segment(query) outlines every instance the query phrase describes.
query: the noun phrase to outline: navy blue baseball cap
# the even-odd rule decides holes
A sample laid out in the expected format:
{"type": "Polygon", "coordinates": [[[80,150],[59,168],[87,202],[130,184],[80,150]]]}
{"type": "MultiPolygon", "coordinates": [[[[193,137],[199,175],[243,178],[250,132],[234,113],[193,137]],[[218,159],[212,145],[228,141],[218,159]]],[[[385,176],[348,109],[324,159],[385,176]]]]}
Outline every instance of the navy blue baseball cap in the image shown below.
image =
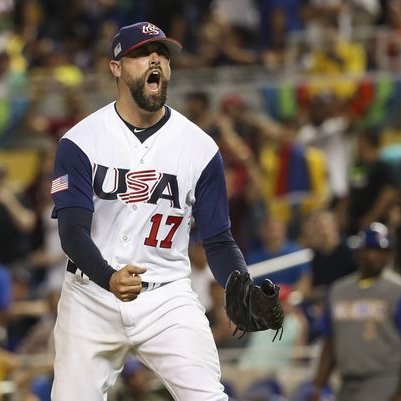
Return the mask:
{"type": "Polygon", "coordinates": [[[387,250],[393,248],[393,242],[387,227],[383,224],[379,222],[373,222],[367,228],[360,231],[357,236],[353,237],[350,242],[351,248],[356,249],[378,249],[387,250]]]}
{"type": "Polygon", "coordinates": [[[149,22],[140,22],[134,24],[122,27],[112,41],[111,56],[112,60],[119,60],[124,56],[125,56],[131,51],[151,42],[159,42],[164,44],[169,50],[170,56],[174,56],[182,50],[182,45],[177,41],[171,38],[166,37],[165,33],[160,28],[149,22]]]}

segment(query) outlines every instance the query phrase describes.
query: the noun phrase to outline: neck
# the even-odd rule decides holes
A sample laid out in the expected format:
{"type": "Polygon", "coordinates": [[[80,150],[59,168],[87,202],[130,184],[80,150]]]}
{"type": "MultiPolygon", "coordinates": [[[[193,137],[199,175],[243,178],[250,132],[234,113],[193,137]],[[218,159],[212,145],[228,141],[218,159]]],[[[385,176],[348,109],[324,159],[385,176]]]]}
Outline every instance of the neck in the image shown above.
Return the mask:
{"type": "Polygon", "coordinates": [[[158,122],[165,114],[165,108],[163,107],[159,110],[155,112],[149,112],[140,108],[132,99],[127,100],[127,97],[119,96],[116,102],[116,107],[119,114],[123,119],[132,125],[139,128],[147,128],[152,126],[158,122]]]}

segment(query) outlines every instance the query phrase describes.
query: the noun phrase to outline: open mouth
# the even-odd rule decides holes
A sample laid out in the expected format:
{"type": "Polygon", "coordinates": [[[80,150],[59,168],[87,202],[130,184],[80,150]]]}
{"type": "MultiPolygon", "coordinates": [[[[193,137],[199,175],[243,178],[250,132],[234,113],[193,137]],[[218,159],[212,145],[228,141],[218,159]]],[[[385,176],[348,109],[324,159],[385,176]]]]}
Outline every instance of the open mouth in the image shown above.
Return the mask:
{"type": "Polygon", "coordinates": [[[161,77],[160,71],[156,70],[152,70],[148,76],[147,81],[147,86],[150,90],[150,91],[154,92],[158,91],[161,77]]]}

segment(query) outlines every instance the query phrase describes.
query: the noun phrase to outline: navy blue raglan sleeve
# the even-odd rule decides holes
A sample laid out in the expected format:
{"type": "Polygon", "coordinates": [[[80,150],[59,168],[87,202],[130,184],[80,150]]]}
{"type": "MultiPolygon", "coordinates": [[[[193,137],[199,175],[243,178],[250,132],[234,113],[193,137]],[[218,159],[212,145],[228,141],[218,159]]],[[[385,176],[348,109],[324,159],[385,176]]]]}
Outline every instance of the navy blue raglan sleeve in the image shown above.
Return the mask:
{"type": "Polygon", "coordinates": [[[219,150],[205,168],[202,173],[198,181],[195,191],[195,203],[193,209],[193,215],[198,229],[203,242],[209,266],[216,280],[224,287],[228,277],[233,270],[247,271],[246,264],[243,256],[235,241],[232,236],[230,228],[229,209],[222,157],[219,150]]]}
{"type": "Polygon", "coordinates": [[[67,139],[61,139],[55,161],[54,178],[52,188],[52,194],[55,206],[51,217],[57,218],[61,245],[68,258],[85,274],[93,281],[105,289],[109,291],[109,280],[115,271],[102,256],[100,251],[91,238],[91,231],[92,215],[94,211],[92,183],[92,166],[86,154],[73,142],[67,139]]]}
{"type": "Polygon", "coordinates": [[[197,183],[195,191],[195,203],[193,209],[193,215],[202,239],[209,238],[230,228],[229,210],[223,166],[223,161],[219,150],[204,169],[197,183]]]}
{"type": "Polygon", "coordinates": [[[92,182],[92,167],[88,157],[75,143],[68,139],[62,139],[59,145],[55,161],[55,165],[52,190],[52,194],[55,207],[53,211],[52,217],[57,217],[57,212],[62,209],[66,208],[77,207],[87,209],[92,212],[94,212],[92,182]],[[61,179],[64,185],[59,187],[56,180],[61,179]]]}

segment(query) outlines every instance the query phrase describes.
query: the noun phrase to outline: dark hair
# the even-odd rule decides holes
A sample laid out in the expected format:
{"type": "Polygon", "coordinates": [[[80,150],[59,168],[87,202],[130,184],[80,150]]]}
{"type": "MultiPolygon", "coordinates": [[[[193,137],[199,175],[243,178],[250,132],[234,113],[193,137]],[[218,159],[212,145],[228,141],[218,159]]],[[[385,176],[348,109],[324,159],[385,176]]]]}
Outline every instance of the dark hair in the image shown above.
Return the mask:
{"type": "Polygon", "coordinates": [[[186,98],[187,101],[193,100],[202,102],[205,106],[209,106],[210,104],[210,100],[209,96],[206,92],[198,91],[193,91],[195,92],[191,92],[187,93],[186,98]]]}

